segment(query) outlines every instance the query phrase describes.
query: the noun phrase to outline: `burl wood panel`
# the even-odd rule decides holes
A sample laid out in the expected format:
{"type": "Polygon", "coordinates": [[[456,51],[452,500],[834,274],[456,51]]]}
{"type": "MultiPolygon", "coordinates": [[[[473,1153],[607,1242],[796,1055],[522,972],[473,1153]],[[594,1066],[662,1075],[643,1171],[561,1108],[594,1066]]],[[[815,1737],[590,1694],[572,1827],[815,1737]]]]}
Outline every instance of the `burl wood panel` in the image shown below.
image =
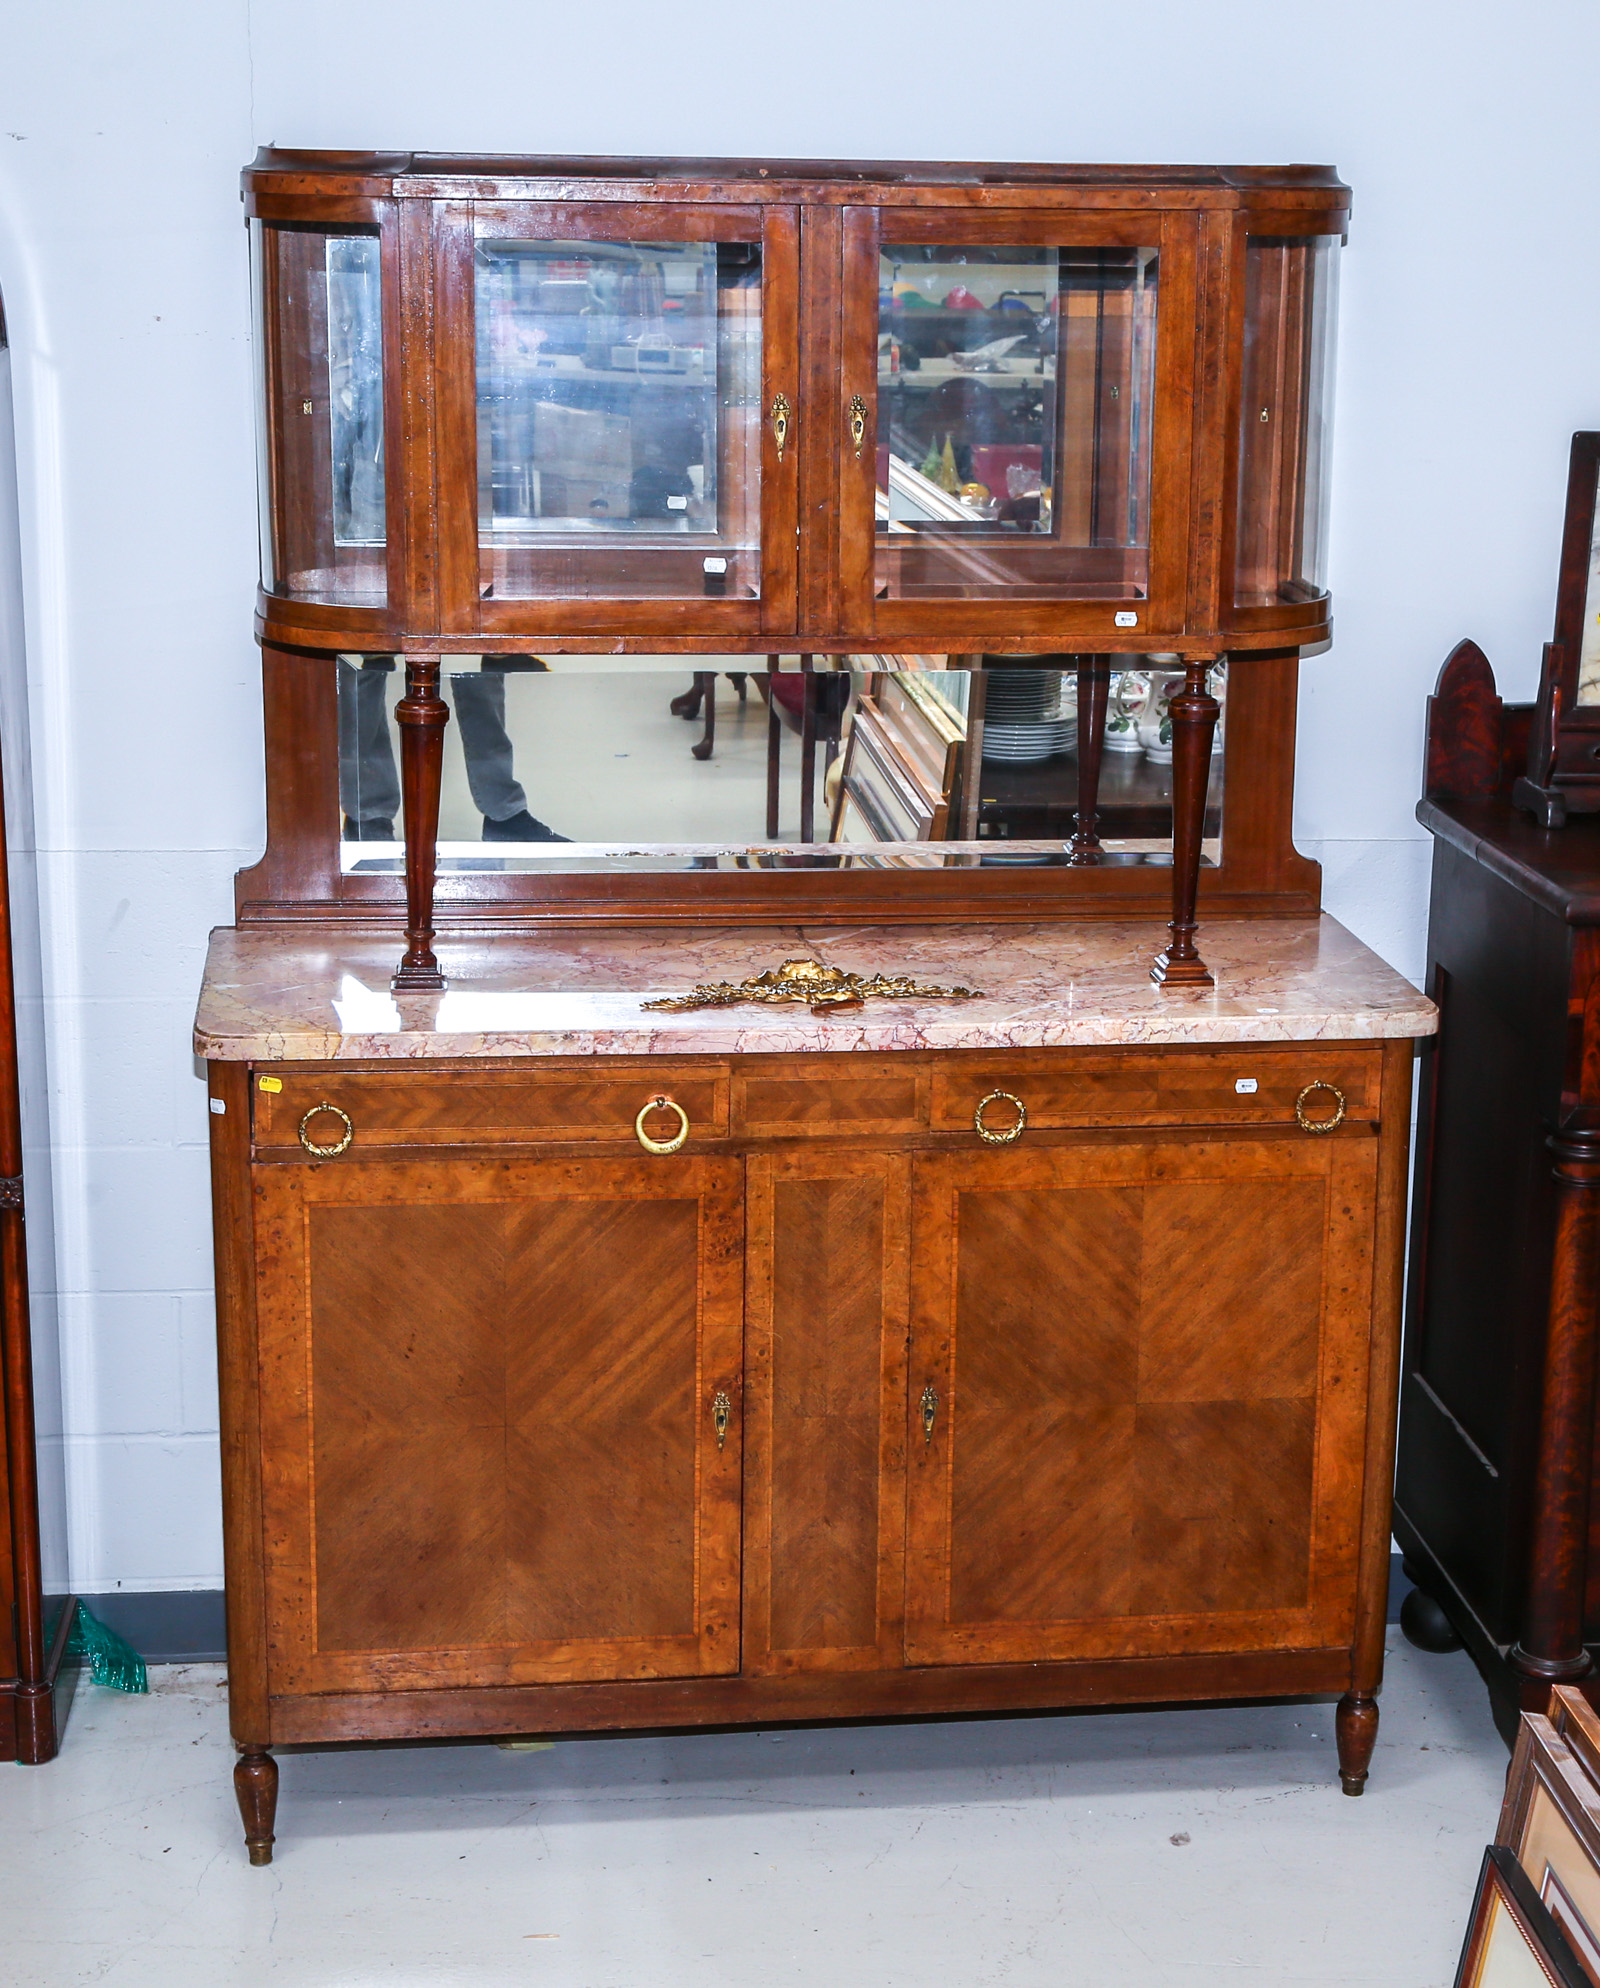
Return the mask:
{"type": "Polygon", "coordinates": [[[431,1162],[260,1168],[256,1181],[272,1681],[276,1691],[711,1674],[738,1664],[740,1253],[737,1162],[676,1157],[671,1161],[431,1162]],[[715,1441],[712,1398],[723,1388],[733,1408],[724,1447],[715,1441]]]}
{"type": "Polygon", "coordinates": [[[912,1429],[907,1645],[913,1663],[992,1662],[1329,1645],[1349,1637],[1359,1524],[1376,1139],[1355,1131],[1178,1145],[1130,1138],[1071,1148],[918,1161],[915,1178],[912,1409],[926,1383],[940,1395],[933,1441],[912,1429]]]}
{"type": "Polygon", "coordinates": [[[744,1673],[881,1668],[901,1662],[905,1352],[910,1161],[897,1155],[804,1154],[751,1158],[748,1169],[746,1576],[744,1673]]]}

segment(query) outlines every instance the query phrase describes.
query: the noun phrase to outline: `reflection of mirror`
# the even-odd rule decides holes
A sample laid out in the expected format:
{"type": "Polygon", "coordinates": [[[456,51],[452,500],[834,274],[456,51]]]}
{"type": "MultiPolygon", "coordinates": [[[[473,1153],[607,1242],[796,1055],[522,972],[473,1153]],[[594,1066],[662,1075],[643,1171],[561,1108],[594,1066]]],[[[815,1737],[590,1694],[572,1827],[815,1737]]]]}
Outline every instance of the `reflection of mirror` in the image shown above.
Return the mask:
{"type": "MultiPolygon", "coordinates": [[[[594,658],[495,656],[447,658],[441,684],[453,716],[447,731],[439,839],[440,872],[800,867],[850,868],[1063,865],[1079,802],[1077,675],[1070,658],[852,656],[805,658],[723,656],[594,658]]],[[[1173,657],[1133,658],[1112,674],[1098,808],[1106,865],[1170,862],[1172,773],[1168,701],[1183,679],[1173,657]]],[[[344,870],[391,874],[400,870],[400,798],[395,711],[404,679],[392,656],[343,656],[338,665],[344,870]]],[[[1221,860],[1221,733],[1206,816],[1204,859],[1221,860]]]]}

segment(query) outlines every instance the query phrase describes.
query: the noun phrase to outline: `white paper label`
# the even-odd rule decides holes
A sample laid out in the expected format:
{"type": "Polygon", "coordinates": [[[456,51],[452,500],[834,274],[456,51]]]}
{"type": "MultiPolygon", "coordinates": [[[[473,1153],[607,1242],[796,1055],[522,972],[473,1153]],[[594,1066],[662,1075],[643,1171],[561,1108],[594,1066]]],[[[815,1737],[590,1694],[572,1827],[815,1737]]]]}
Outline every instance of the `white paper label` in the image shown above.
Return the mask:
{"type": "Polygon", "coordinates": [[[1138,624],[1138,617],[1136,613],[1128,611],[1118,611],[1114,617],[1114,625],[1119,628],[1136,628],[1138,624]]]}
{"type": "Polygon", "coordinates": [[[709,574],[724,574],[727,570],[727,559],[722,557],[708,557],[703,560],[703,570],[709,574]]]}
{"type": "Polygon", "coordinates": [[[687,509],[688,500],[686,496],[680,495],[667,495],[666,504],[668,510],[677,511],[683,511],[687,509]]]}
{"type": "Polygon", "coordinates": [[[1236,1080],[1235,1089],[1237,1094],[1255,1094],[1258,1089],[1258,1082],[1255,1078],[1242,1077],[1236,1080]]]}
{"type": "Polygon", "coordinates": [[[209,1100],[209,1107],[212,1114],[219,1115],[225,1115],[227,1107],[224,1099],[212,1096],[209,1100]]]}

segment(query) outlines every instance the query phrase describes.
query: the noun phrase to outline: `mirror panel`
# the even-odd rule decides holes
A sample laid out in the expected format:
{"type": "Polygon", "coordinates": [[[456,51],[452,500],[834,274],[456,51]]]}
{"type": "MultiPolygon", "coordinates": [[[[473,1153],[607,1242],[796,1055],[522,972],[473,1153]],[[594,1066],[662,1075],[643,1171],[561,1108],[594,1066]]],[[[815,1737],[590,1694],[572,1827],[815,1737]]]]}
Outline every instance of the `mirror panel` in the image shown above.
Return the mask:
{"type": "MultiPolygon", "coordinates": [[[[703,870],[1063,867],[1076,819],[1079,772],[1075,658],[945,656],[540,658],[487,654],[448,658],[440,683],[452,717],[445,734],[439,874],[703,870]]],[[[1171,697],[1183,680],[1174,658],[1132,658],[1112,675],[1099,799],[1102,866],[1171,864],[1171,697]]],[[[399,874],[402,863],[397,705],[404,673],[393,656],[339,657],[341,865],[346,874],[399,874]]],[[[1206,815],[1204,862],[1221,862],[1223,760],[1219,727],[1206,815]]],[[[1227,665],[1216,666],[1212,688],[1225,699],[1227,665]]]]}

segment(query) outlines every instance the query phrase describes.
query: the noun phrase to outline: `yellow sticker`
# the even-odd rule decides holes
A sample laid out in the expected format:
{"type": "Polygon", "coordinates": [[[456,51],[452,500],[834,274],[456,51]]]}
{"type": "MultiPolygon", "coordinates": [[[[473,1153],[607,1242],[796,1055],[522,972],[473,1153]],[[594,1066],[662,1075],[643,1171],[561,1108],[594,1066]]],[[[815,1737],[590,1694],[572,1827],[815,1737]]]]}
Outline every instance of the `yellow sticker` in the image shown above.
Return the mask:
{"type": "Polygon", "coordinates": [[[283,1088],[282,1080],[273,1076],[264,1076],[258,1079],[258,1089],[263,1092],[272,1093],[280,1093],[283,1088]]]}

